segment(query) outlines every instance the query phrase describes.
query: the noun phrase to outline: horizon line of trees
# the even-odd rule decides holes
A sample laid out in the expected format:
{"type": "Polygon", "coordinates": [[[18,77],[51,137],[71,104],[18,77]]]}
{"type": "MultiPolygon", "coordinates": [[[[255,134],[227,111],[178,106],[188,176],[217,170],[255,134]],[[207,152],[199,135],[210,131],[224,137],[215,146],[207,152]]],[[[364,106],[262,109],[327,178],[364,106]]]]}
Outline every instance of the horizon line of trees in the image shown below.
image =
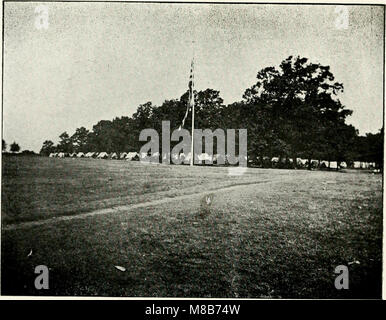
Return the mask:
{"type": "MultiPolygon", "coordinates": [[[[351,163],[354,161],[375,162],[379,168],[383,165],[383,127],[375,134],[370,133],[360,136],[356,128],[346,123],[346,118],[352,114],[352,110],[346,109],[337,97],[343,90],[343,84],[335,81],[329,67],[309,62],[307,58],[289,56],[277,67],[267,67],[257,73],[255,84],[245,90],[241,101],[225,105],[219,91],[209,88],[202,91],[194,91],[195,103],[195,128],[206,129],[248,129],[248,159],[264,158],[264,156],[295,159],[292,164],[296,166],[296,157],[351,163]]],[[[117,117],[112,120],[100,120],[90,131],[83,127],[77,128],[71,136],[66,132],[61,133],[57,146],[50,140],[45,140],[39,154],[46,155],[55,152],[63,152],[67,153],[92,151],[99,152],[118,152],[138,151],[144,142],[139,142],[139,135],[142,129],[153,128],[162,136],[161,124],[163,120],[170,120],[172,131],[179,127],[186,111],[190,91],[186,91],[179,99],[165,100],[159,107],[150,102],[140,105],[132,116],[117,117]]],[[[185,128],[191,128],[191,116],[185,120],[185,128]]],[[[171,148],[179,142],[171,142],[171,148]]],[[[216,150],[216,140],[214,140],[214,150],[216,150]]],[[[238,147],[236,138],[236,151],[238,147]]]]}
{"type": "MultiPolygon", "coordinates": [[[[35,151],[25,149],[23,151],[19,144],[15,141],[9,145],[9,152],[13,155],[39,155],[34,152],[35,151]]],[[[2,141],[2,153],[5,154],[10,154],[7,152],[7,148],[8,146],[5,140],[3,138],[2,141]]]]}
{"type": "MultiPolygon", "coordinates": [[[[14,141],[14,142],[10,144],[9,149],[10,152],[15,153],[19,152],[21,149],[20,145],[14,141]]],[[[7,144],[3,138],[2,140],[2,152],[6,152],[7,148],[7,144]]],[[[28,151],[27,149],[26,151],[28,151]]]]}

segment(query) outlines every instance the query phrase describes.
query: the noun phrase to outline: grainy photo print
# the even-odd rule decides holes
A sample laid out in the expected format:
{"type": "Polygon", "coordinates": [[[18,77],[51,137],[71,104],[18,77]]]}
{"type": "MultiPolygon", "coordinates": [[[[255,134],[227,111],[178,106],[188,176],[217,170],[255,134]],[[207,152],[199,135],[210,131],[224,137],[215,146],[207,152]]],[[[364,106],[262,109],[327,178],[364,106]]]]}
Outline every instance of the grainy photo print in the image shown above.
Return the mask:
{"type": "Polygon", "coordinates": [[[194,298],[321,299],[382,299],[384,94],[384,54],[385,6],[376,4],[140,2],[3,1],[2,74],[1,243],[1,295],[9,297],[28,296],[194,298]]]}

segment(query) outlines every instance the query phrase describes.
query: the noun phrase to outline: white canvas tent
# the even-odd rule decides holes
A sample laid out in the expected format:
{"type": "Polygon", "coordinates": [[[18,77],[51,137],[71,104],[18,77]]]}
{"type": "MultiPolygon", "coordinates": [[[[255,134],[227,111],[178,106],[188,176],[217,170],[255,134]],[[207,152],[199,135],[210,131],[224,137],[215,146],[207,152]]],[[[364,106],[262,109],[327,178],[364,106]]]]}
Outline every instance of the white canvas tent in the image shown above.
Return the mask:
{"type": "Polygon", "coordinates": [[[293,159],[292,158],[288,158],[284,157],[281,159],[281,163],[293,163],[293,159]]]}
{"type": "Polygon", "coordinates": [[[143,159],[148,156],[148,154],[144,152],[140,153],[139,152],[139,156],[140,160],[143,159]]]}
{"type": "Polygon", "coordinates": [[[120,159],[125,159],[127,155],[127,154],[128,153],[124,152],[120,154],[120,159]]]}
{"type": "Polygon", "coordinates": [[[239,156],[236,156],[226,155],[226,163],[229,164],[235,161],[237,163],[239,160],[239,156]]]}
{"type": "Polygon", "coordinates": [[[58,153],[57,157],[62,158],[66,157],[64,156],[66,155],[62,152],[58,153]]]}
{"type": "Polygon", "coordinates": [[[83,152],[80,152],[75,156],[79,158],[85,157],[85,154],[83,152]]]}
{"type": "Polygon", "coordinates": [[[88,158],[92,158],[95,154],[95,152],[89,152],[85,154],[85,157],[88,158]]]}
{"type": "Polygon", "coordinates": [[[129,152],[126,156],[126,160],[132,160],[139,159],[139,156],[137,152],[129,152]]]}
{"type": "Polygon", "coordinates": [[[55,157],[57,156],[57,153],[50,153],[49,157],[52,157],[50,158],[55,157]]]}
{"type": "Polygon", "coordinates": [[[118,159],[118,157],[117,153],[112,153],[110,156],[111,159],[118,159]]]}
{"type": "Polygon", "coordinates": [[[302,166],[306,165],[307,161],[306,159],[298,158],[296,160],[298,165],[304,165],[302,166]]]}
{"type": "Polygon", "coordinates": [[[179,159],[179,154],[175,153],[172,153],[171,157],[173,161],[175,161],[179,159]]]}
{"type": "Polygon", "coordinates": [[[202,154],[197,155],[198,160],[200,161],[211,162],[213,161],[213,157],[206,153],[202,153],[202,154]]]}
{"type": "Polygon", "coordinates": [[[169,156],[169,160],[170,158],[170,153],[165,153],[164,155],[163,153],[162,160],[167,160],[169,156]]]}
{"type": "Polygon", "coordinates": [[[328,161],[324,160],[323,159],[320,163],[320,167],[322,168],[325,167],[323,168],[328,168],[328,161]]]}
{"type": "Polygon", "coordinates": [[[330,168],[333,169],[337,169],[338,167],[337,166],[337,162],[335,161],[330,161],[330,168]]]}
{"type": "MultiPolygon", "coordinates": [[[[310,164],[311,162],[311,167],[315,167],[314,168],[318,166],[319,165],[319,161],[314,159],[311,159],[310,164]]],[[[305,160],[305,166],[308,166],[309,165],[309,161],[307,160],[305,160]]]]}
{"type": "Polygon", "coordinates": [[[107,155],[109,154],[105,152],[101,152],[97,157],[97,158],[102,159],[107,159],[109,155],[107,155]]]}
{"type": "Polygon", "coordinates": [[[179,157],[180,160],[183,161],[185,160],[185,154],[182,152],[181,152],[178,157],[179,157]]]}
{"type": "Polygon", "coordinates": [[[191,155],[190,151],[186,156],[182,151],[178,156],[182,164],[183,163],[189,163],[191,159],[191,155]]]}

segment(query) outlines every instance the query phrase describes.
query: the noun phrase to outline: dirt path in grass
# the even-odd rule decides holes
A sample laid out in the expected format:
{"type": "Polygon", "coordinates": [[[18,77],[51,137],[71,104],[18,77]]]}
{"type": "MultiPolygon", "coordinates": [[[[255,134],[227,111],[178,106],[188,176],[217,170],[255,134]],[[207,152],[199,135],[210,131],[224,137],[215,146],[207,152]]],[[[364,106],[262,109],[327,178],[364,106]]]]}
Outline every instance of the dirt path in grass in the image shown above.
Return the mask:
{"type": "Polygon", "coordinates": [[[2,225],[2,230],[4,231],[21,229],[50,224],[65,221],[77,219],[83,219],[91,216],[108,214],[126,211],[131,211],[135,209],[158,205],[188,199],[195,197],[201,197],[206,195],[209,193],[218,193],[226,191],[228,192],[247,185],[251,186],[256,185],[267,184],[287,181],[300,178],[302,177],[282,176],[278,179],[240,183],[233,185],[224,187],[217,189],[211,189],[201,192],[176,196],[172,198],[167,198],[151,201],[144,202],[136,204],[119,206],[91,211],[91,212],[76,214],[77,215],[62,216],[36,221],[32,221],[17,223],[6,225],[2,225]]]}

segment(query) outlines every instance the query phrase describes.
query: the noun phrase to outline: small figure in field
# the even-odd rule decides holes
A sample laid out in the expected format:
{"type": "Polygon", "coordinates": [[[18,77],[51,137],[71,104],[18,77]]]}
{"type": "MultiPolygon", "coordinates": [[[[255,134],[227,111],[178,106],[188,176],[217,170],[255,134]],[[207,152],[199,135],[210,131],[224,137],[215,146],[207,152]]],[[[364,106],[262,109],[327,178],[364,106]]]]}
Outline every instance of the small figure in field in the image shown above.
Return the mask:
{"type": "Polygon", "coordinates": [[[211,206],[213,202],[214,195],[212,194],[208,194],[203,197],[200,202],[200,209],[198,217],[203,218],[207,217],[210,213],[211,206]]]}

